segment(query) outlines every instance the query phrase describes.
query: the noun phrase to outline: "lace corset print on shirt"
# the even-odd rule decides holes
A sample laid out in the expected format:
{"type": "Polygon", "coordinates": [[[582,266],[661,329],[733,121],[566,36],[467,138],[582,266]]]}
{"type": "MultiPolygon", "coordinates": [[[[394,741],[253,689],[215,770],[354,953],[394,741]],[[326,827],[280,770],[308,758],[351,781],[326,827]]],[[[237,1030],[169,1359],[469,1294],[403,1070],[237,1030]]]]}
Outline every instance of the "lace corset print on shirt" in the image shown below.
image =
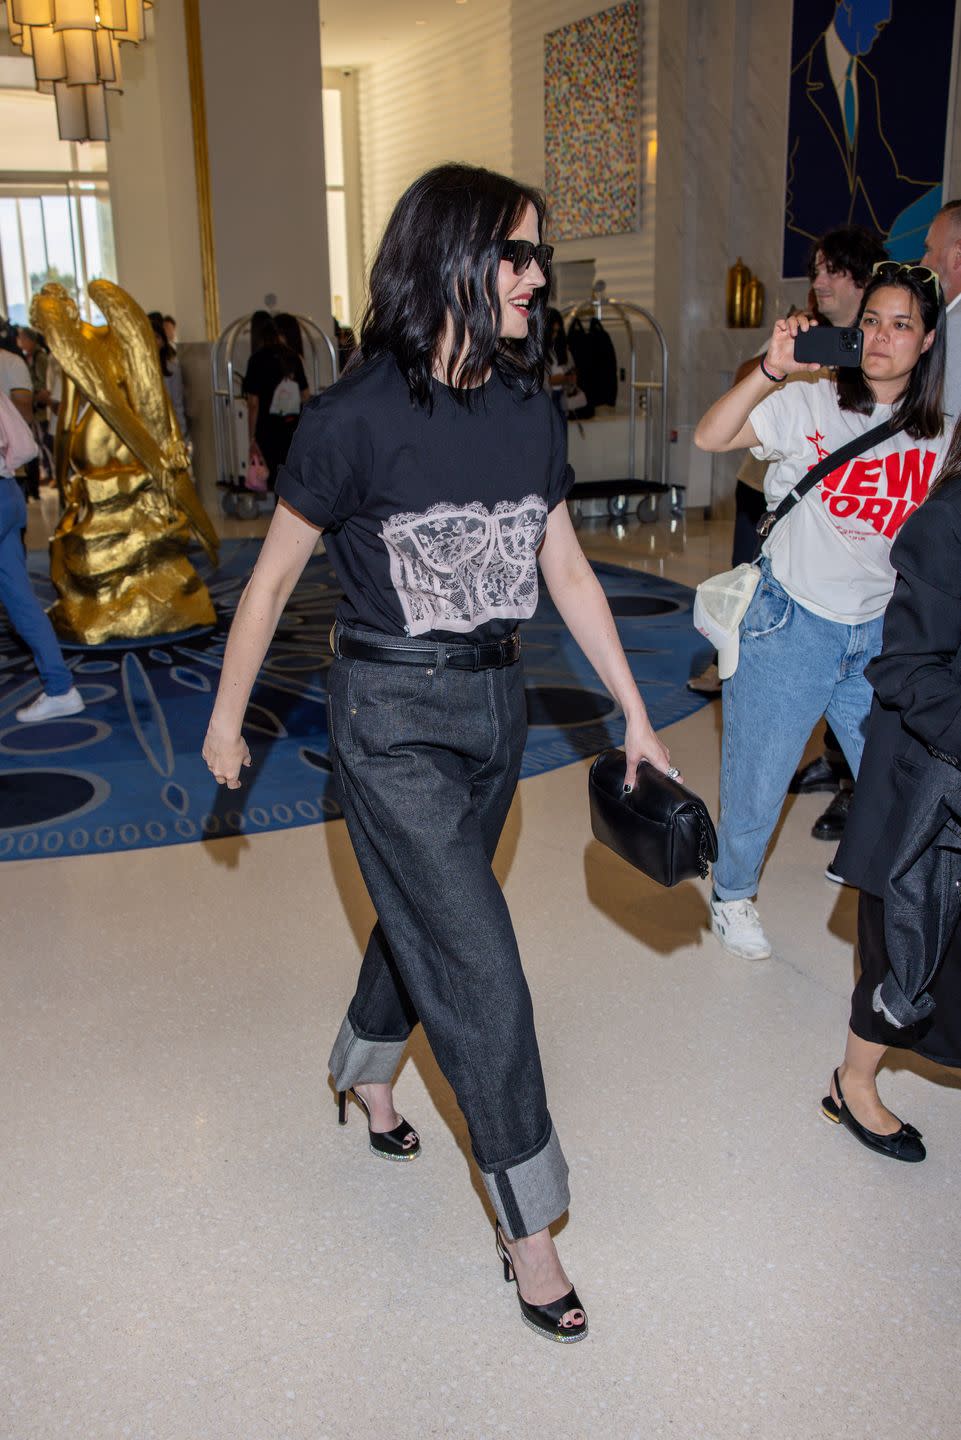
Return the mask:
{"type": "Polygon", "coordinates": [[[542,498],[533,494],[520,501],[499,501],[491,512],[480,502],[458,506],[448,503],[436,504],[423,513],[403,513],[389,518],[382,527],[381,536],[389,552],[391,579],[399,599],[410,636],[433,631],[469,632],[494,619],[525,619],[533,614],[538,598],[536,553],[546,530],[547,506],[542,498]]]}

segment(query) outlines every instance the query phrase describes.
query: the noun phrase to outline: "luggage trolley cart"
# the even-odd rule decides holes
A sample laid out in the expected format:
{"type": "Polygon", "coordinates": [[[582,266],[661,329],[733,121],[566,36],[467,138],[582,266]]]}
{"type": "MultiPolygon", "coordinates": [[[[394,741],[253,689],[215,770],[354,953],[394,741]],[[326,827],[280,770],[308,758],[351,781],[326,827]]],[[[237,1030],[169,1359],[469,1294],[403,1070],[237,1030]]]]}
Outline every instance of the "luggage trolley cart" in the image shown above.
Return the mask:
{"type": "Polygon", "coordinates": [[[590,298],[566,306],[562,313],[566,329],[575,317],[583,320],[616,321],[625,327],[630,348],[629,371],[629,402],[627,420],[627,459],[623,474],[607,479],[577,481],[569,492],[578,516],[580,499],[607,498],[609,515],[620,519],[629,511],[632,496],[638,496],[637,513],[641,520],[656,520],[659,496],[670,493],[672,515],[681,512],[683,486],[668,482],[668,441],[667,404],[669,361],[666,336],[654,316],[642,307],[606,296],[604,282],[598,280],[590,298]],[[656,338],[660,360],[660,372],[657,377],[638,379],[638,321],[647,326],[656,338]],[[644,467],[642,476],[637,476],[637,418],[639,409],[644,413],[644,467]]]}
{"type": "MultiPolygon", "coordinates": [[[[217,474],[216,482],[223,490],[221,505],[224,513],[251,520],[274,504],[273,496],[247,490],[245,482],[249,446],[247,410],[242,394],[242,378],[249,354],[250,314],[235,320],[222,332],[211,352],[212,383],[217,474]]],[[[304,367],[312,393],[316,394],[338,378],[338,358],[335,343],[329,335],[306,316],[296,315],[305,343],[304,367]]]]}

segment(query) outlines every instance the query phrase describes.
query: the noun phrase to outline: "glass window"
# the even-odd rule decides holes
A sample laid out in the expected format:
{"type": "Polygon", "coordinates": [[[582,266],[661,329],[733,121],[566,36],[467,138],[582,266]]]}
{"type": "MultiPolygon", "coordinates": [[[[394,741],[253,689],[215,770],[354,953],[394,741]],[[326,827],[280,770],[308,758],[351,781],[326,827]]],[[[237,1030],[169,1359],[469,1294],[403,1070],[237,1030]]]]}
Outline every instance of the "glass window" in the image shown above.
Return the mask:
{"type": "Polygon", "coordinates": [[[94,278],[117,279],[108,189],[106,181],[50,181],[33,184],[27,181],[0,183],[0,272],[3,284],[0,306],[14,323],[29,323],[29,298],[47,282],[61,283],[77,302],[82,317],[99,324],[103,317],[87,296],[87,285],[94,278]]]}
{"type": "Polygon", "coordinates": [[[83,317],[98,323],[102,318],[85,293],[89,280],[100,277],[117,280],[110,207],[105,143],[67,143],[59,140],[54,99],[31,90],[0,87],[0,170],[6,178],[0,182],[0,310],[17,323],[28,323],[30,298],[45,282],[59,282],[75,297],[83,317]]]}
{"type": "Polygon", "coordinates": [[[323,102],[323,120],[330,280],[332,311],[339,324],[350,325],[350,299],[347,220],[342,112],[342,97],[339,90],[325,87],[322,92],[323,102]]]}

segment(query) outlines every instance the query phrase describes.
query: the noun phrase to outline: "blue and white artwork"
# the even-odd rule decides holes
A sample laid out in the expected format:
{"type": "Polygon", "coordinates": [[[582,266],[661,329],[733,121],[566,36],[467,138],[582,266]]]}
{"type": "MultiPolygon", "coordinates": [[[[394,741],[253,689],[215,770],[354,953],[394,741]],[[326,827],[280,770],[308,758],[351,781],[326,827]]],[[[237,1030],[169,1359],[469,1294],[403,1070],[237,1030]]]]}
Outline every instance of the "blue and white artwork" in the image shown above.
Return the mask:
{"type": "Polygon", "coordinates": [[[783,274],[787,279],[805,277],[812,242],[828,230],[845,224],[861,224],[879,233],[893,258],[907,260],[921,257],[926,230],[941,204],[955,25],[956,0],[794,0],[787,158],[783,274]]]}

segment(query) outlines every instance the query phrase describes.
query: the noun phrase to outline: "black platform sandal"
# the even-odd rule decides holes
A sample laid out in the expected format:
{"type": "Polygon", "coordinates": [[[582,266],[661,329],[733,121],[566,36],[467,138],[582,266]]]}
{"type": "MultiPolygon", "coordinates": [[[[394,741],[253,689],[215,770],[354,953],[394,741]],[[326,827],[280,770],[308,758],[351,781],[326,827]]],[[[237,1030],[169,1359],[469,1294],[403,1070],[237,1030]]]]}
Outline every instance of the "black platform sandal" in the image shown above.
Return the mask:
{"type": "Polygon", "coordinates": [[[337,1091],[338,1119],[341,1125],[347,1125],[347,1106],[350,1095],[361,1106],[367,1116],[370,1151],[378,1157],[393,1161],[410,1161],[416,1159],[420,1153],[420,1142],[417,1134],[403,1118],[395,1128],[387,1132],[374,1132],[370,1127],[370,1114],[368,1106],[359,1094],[352,1087],[349,1091],[337,1091]]]}
{"type": "Polygon", "coordinates": [[[843,1124],[863,1145],[879,1154],[908,1163],[915,1163],[925,1160],[926,1152],[920,1132],[912,1125],[902,1122],[900,1129],[889,1135],[878,1134],[869,1130],[858,1122],[846,1105],[840,1083],[838,1069],[834,1070],[833,1079],[838,1098],[837,1103],[829,1093],[821,1101],[821,1111],[825,1118],[835,1124],[843,1124]]]}
{"type": "Polygon", "coordinates": [[[508,1283],[514,1282],[523,1320],[535,1332],[551,1340],[562,1343],[574,1343],[585,1338],[588,1332],[587,1317],[573,1286],[562,1298],[544,1305],[535,1305],[525,1300],[521,1294],[502,1230],[498,1223],[495,1233],[497,1252],[503,1264],[504,1280],[508,1283]],[[578,1322],[564,1322],[564,1315],[578,1310],[583,1318],[578,1322]]]}

